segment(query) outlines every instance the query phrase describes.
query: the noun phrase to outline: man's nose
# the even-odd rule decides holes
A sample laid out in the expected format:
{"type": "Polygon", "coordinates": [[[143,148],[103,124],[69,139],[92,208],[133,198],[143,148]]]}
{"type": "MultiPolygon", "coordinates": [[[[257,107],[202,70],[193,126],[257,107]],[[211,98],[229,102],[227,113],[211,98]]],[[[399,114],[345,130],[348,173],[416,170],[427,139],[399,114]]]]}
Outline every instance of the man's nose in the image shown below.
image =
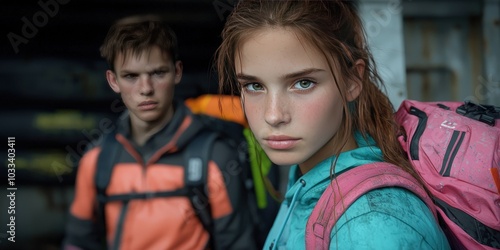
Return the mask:
{"type": "Polygon", "coordinates": [[[140,94],[142,95],[146,95],[146,96],[150,95],[154,92],[153,83],[153,82],[150,76],[148,75],[146,76],[142,76],[139,83],[140,85],[140,94]]]}

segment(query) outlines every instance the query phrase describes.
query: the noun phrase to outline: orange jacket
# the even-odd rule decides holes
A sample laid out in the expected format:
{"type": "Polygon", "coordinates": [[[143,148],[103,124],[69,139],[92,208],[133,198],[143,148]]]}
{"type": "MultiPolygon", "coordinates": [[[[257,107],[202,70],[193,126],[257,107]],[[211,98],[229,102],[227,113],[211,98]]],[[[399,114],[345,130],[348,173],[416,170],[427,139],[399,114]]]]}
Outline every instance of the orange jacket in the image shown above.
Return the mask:
{"type": "MultiPolygon", "coordinates": [[[[196,117],[179,101],[172,121],[152,138],[138,151],[128,139],[128,118],[124,119],[116,136],[122,147],[118,162],[114,167],[107,191],[108,195],[136,192],[137,193],[175,190],[184,186],[183,156],[181,149],[202,129],[202,125],[196,122],[196,117]]],[[[120,249],[206,249],[210,236],[204,229],[187,197],[167,197],[130,201],[123,225],[120,244],[120,249]]],[[[234,161],[235,149],[219,140],[214,147],[213,160],[209,162],[208,177],[208,193],[215,225],[217,248],[224,249],[254,249],[251,235],[250,220],[249,213],[243,200],[245,189],[238,176],[228,175],[225,166],[229,166],[228,162],[234,161]]],[[[71,206],[66,235],[65,246],[75,246],[85,249],[95,232],[94,228],[99,217],[95,215],[96,202],[95,175],[97,158],[101,147],[96,147],[85,153],[80,162],[77,175],[74,200],[71,206]]],[[[105,208],[106,228],[106,242],[111,245],[115,235],[119,215],[123,204],[119,201],[107,203],[105,208]]]]}

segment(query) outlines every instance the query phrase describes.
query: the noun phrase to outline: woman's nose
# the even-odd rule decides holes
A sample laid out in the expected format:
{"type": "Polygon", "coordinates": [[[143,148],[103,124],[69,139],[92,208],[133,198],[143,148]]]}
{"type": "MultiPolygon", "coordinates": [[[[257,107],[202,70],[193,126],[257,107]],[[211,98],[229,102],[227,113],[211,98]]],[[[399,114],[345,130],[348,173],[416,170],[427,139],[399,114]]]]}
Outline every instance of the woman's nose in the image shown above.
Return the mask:
{"type": "Polygon", "coordinates": [[[288,111],[288,102],[286,98],[281,96],[278,94],[273,94],[275,95],[270,95],[267,99],[265,103],[266,104],[265,111],[265,118],[266,123],[272,126],[277,126],[289,123],[291,117],[288,111]]]}

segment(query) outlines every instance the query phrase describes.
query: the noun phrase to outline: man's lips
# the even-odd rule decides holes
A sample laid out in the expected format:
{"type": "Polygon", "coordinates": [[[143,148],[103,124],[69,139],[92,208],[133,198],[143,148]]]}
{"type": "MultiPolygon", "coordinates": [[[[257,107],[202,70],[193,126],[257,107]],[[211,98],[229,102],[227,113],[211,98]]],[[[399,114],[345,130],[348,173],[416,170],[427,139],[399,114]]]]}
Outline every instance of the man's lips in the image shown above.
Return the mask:
{"type": "Polygon", "coordinates": [[[145,111],[155,109],[157,107],[158,103],[154,101],[143,101],[145,102],[141,102],[138,107],[141,110],[145,111]]]}
{"type": "Polygon", "coordinates": [[[301,139],[292,137],[280,135],[281,136],[271,136],[264,138],[264,142],[266,143],[269,148],[279,150],[284,150],[293,148],[299,141],[301,139]]]}

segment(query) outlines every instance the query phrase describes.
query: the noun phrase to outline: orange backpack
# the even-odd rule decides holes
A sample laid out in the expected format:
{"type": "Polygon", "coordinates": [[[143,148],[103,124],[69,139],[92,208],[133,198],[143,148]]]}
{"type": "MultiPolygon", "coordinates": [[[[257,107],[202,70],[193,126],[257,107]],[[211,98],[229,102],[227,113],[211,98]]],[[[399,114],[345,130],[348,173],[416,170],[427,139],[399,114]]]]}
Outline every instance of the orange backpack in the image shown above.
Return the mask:
{"type": "Polygon", "coordinates": [[[246,128],[248,128],[248,124],[244,115],[243,110],[241,106],[240,98],[236,96],[222,95],[218,95],[206,94],[195,98],[189,98],[185,100],[185,104],[190,108],[193,113],[198,114],[204,114],[215,117],[225,120],[234,122],[238,123],[242,125],[246,128]]]}

